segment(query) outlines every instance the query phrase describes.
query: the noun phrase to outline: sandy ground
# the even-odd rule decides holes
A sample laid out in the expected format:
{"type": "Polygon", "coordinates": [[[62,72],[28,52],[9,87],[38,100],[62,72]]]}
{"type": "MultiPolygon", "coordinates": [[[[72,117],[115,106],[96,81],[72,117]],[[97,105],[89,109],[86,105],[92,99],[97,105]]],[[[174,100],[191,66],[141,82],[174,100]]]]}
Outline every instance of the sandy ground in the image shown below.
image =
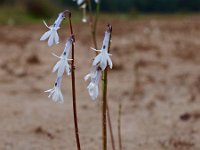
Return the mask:
{"type": "MultiPolygon", "coordinates": [[[[113,26],[113,36],[111,50],[114,67],[109,73],[108,95],[116,146],[118,149],[117,128],[118,107],[120,100],[122,103],[122,138],[123,150],[200,150],[200,144],[200,44],[200,16],[191,16],[180,19],[174,18],[162,18],[158,19],[152,18],[135,20],[117,19],[110,20],[113,26]]],[[[69,34],[66,26],[59,30],[61,37],[61,41],[60,45],[48,48],[46,42],[40,42],[39,39],[46,29],[41,23],[40,25],[0,26],[0,121],[0,150],[76,150],[73,122],[71,90],[71,86],[70,77],[65,76],[63,80],[62,91],[66,101],[62,104],[52,102],[43,91],[53,87],[56,75],[51,72],[53,66],[58,59],[51,55],[51,51],[59,55],[62,52],[64,43],[69,34]]],[[[88,73],[94,53],[88,48],[92,46],[89,29],[86,24],[78,23],[74,26],[76,37],[76,68],[77,102],[81,143],[83,150],[97,150],[101,149],[101,106],[100,98],[96,101],[92,101],[89,96],[86,88],[87,84],[82,78],[88,73]]],[[[103,19],[98,28],[98,44],[100,45],[102,40],[107,19],[103,19]]],[[[109,140],[109,150],[111,150],[110,139],[109,140]]]]}

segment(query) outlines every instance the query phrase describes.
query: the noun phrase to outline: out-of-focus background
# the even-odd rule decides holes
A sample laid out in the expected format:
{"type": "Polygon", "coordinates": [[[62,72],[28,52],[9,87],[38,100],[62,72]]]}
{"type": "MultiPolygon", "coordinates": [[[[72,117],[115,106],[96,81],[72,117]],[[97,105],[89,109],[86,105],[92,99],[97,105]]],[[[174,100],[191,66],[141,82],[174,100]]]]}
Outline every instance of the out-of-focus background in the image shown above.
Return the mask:
{"type": "MultiPolygon", "coordinates": [[[[122,103],[122,142],[123,150],[200,150],[200,33],[200,0],[101,0],[101,12],[97,28],[98,47],[100,48],[107,23],[112,24],[113,28],[111,51],[114,68],[108,72],[108,100],[114,133],[116,146],[118,149],[117,127],[118,109],[119,103],[122,103]]],[[[51,52],[61,55],[66,39],[70,34],[66,20],[59,30],[60,44],[49,48],[46,42],[39,42],[41,35],[48,30],[41,21],[46,20],[49,26],[56,18],[58,13],[66,9],[71,9],[76,42],[75,47],[76,66],[77,100],[81,143],[82,149],[95,150],[101,149],[101,95],[96,101],[92,101],[87,92],[87,83],[82,78],[89,72],[92,59],[95,55],[91,49],[92,43],[89,23],[81,23],[82,11],[75,2],[68,0],[0,0],[0,7],[0,150],[76,150],[73,122],[71,88],[70,77],[63,76],[62,90],[65,100],[63,104],[55,103],[48,99],[47,94],[42,91],[52,88],[57,75],[51,72],[53,65],[57,62],[57,58],[53,57],[51,52]]],[[[109,150],[111,149],[110,138],[109,139],[109,150]]],[[[93,3],[93,9],[95,9],[95,3],[93,3]]]]}
{"type": "MultiPolygon", "coordinates": [[[[39,18],[51,18],[59,11],[64,8],[72,9],[77,11],[77,6],[75,0],[56,0],[58,1],[50,0],[1,0],[0,3],[1,8],[0,13],[1,13],[0,20],[1,23],[7,23],[9,24],[23,22],[29,22],[39,18]]],[[[101,11],[109,13],[121,13],[128,14],[133,17],[138,15],[142,13],[143,14],[154,13],[159,14],[174,13],[185,14],[197,12],[200,10],[200,0],[122,0],[124,1],[118,0],[111,0],[107,1],[101,1],[101,11]]]]}

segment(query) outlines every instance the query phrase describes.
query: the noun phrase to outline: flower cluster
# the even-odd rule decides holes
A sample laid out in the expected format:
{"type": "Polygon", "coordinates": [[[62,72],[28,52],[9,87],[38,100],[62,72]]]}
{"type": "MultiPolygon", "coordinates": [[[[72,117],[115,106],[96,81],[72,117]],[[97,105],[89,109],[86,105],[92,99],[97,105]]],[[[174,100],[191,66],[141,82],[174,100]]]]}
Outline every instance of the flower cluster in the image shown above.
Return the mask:
{"type": "MultiPolygon", "coordinates": [[[[69,57],[71,50],[72,45],[74,41],[74,37],[72,36],[68,38],[68,39],[66,42],[65,47],[61,55],[59,56],[53,53],[52,54],[59,59],[57,63],[54,66],[52,72],[56,72],[57,73],[57,77],[53,88],[45,91],[45,92],[49,93],[49,98],[52,98],[53,101],[58,102],[63,102],[63,96],[61,90],[61,84],[63,75],[66,71],[67,75],[70,75],[71,73],[71,69],[69,63],[72,59],[69,59],[69,57]]],[[[59,37],[57,31],[60,27],[61,22],[62,22],[65,17],[65,15],[66,11],[60,13],[59,14],[56,20],[53,25],[49,26],[48,27],[45,21],[44,23],[47,28],[49,28],[49,31],[45,32],[40,39],[42,41],[48,39],[48,46],[52,46],[54,43],[57,44],[59,43],[59,37]]]]}
{"type": "Polygon", "coordinates": [[[61,56],[58,56],[54,54],[53,55],[60,59],[55,65],[53,68],[53,72],[56,72],[57,70],[57,78],[55,84],[53,88],[46,91],[44,91],[49,93],[49,98],[52,98],[53,101],[58,102],[63,102],[63,98],[61,90],[61,83],[64,72],[66,71],[67,75],[70,75],[71,69],[70,71],[70,66],[68,62],[68,61],[72,59],[69,59],[69,55],[71,50],[71,48],[73,41],[73,37],[71,36],[67,41],[65,45],[65,47],[61,56]]]}
{"type": "MultiPolygon", "coordinates": [[[[89,80],[90,78],[90,82],[87,87],[89,94],[94,101],[98,96],[99,94],[99,87],[98,89],[100,79],[103,71],[109,66],[112,69],[113,64],[112,63],[109,52],[108,53],[110,42],[112,29],[109,25],[107,30],[106,30],[103,42],[102,48],[99,50],[92,48],[91,49],[100,53],[93,59],[91,70],[89,74],[85,76],[85,80],[89,80]]],[[[62,78],[65,72],[66,72],[67,75],[71,75],[71,69],[69,63],[72,59],[69,58],[69,57],[71,50],[72,45],[74,41],[74,39],[73,34],[66,42],[65,47],[61,55],[59,56],[53,53],[52,54],[59,59],[55,65],[54,66],[52,72],[56,72],[57,76],[54,87],[53,88],[46,91],[45,92],[49,93],[49,98],[52,98],[53,101],[59,102],[63,102],[63,96],[61,90],[61,84],[62,78]]],[[[51,46],[55,43],[56,44],[60,43],[59,42],[59,37],[57,31],[60,27],[61,22],[62,22],[65,17],[66,12],[63,12],[59,13],[58,17],[52,26],[48,27],[46,23],[44,21],[44,23],[50,30],[44,33],[40,39],[41,41],[48,39],[48,45],[51,46]]],[[[78,0],[77,3],[81,5],[81,4],[85,2],[84,0],[78,0]]]]}
{"type": "Polygon", "coordinates": [[[94,101],[98,96],[98,92],[99,94],[98,89],[98,85],[101,75],[101,68],[97,66],[92,66],[92,68],[89,74],[85,76],[84,80],[85,79],[86,82],[90,77],[91,80],[88,86],[87,87],[89,94],[94,101]]]}
{"type": "Polygon", "coordinates": [[[101,72],[105,70],[108,65],[112,70],[112,62],[110,58],[111,53],[110,55],[108,52],[109,46],[111,34],[111,28],[107,28],[109,29],[105,32],[105,34],[102,47],[101,50],[97,50],[93,48],[92,49],[98,52],[100,52],[94,59],[91,70],[89,74],[85,76],[85,80],[88,80],[90,77],[90,82],[87,88],[88,88],[89,95],[90,95],[93,100],[95,100],[98,96],[99,93],[98,88],[99,83],[101,76],[101,72]]]}

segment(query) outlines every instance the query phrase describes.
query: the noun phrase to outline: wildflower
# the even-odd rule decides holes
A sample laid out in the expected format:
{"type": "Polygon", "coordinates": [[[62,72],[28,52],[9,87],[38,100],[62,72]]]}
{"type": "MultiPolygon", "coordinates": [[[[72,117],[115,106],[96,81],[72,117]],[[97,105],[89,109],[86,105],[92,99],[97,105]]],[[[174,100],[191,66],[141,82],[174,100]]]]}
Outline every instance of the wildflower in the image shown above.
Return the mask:
{"type": "Polygon", "coordinates": [[[108,64],[109,66],[112,70],[112,62],[110,58],[111,53],[110,55],[108,52],[109,45],[110,39],[110,33],[111,35],[110,31],[106,31],[105,34],[103,42],[103,45],[101,50],[97,50],[93,48],[91,48],[95,51],[101,52],[95,57],[95,58],[93,62],[93,66],[96,66],[98,63],[102,70],[104,70],[107,66],[108,64]]]}
{"type": "Polygon", "coordinates": [[[58,16],[58,17],[54,23],[53,25],[49,26],[47,25],[45,21],[43,21],[44,25],[50,30],[46,32],[45,32],[40,39],[42,41],[47,40],[45,39],[49,38],[48,41],[48,46],[52,46],[54,43],[57,44],[59,43],[59,37],[57,31],[60,27],[60,25],[62,21],[65,17],[64,12],[61,12],[58,16]]]}
{"type": "Polygon", "coordinates": [[[63,101],[63,96],[61,92],[61,88],[60,90],[61,86],[62,77],[61,79],[61,77],[57,77],[55,84],[53,88],[45,91],[46,92],[50,93],[49,94],[48,98],[53,98],[51,99],[55,102],[63,102],[64,100],[63,101]]]}
{"type": "Polygon", "coordinates": [[[68,64],[68,60],[72,60],[70,59],[68,59],[70,52],[73,40],[71,36],[67,41],[65,45],[64,51],[63,52],[61,56],[58,56],[54,54],[52,54],[60,59],[55,65],[53,69],[53,72],[59,71],[57,72],[57,76],[62,77],[66,69],[67,75],[70,75],[71,73],[70,69],[70,65],[68,64]]]}
{"type": "Polygon", "coordinates": [[[93,68],[92,66],[91,72],[87,75],[86,75],[84,79],[85,79],[85,81],[89,79],[90,78],[91,80],[88,86],[87,87],[90,97],[94,100],[98,97],[99,92],[98,89],[99,91],[98,85],[100,80],[101,74],[101,68],[97,67],[99,66],[94,66],[93,68]]]}

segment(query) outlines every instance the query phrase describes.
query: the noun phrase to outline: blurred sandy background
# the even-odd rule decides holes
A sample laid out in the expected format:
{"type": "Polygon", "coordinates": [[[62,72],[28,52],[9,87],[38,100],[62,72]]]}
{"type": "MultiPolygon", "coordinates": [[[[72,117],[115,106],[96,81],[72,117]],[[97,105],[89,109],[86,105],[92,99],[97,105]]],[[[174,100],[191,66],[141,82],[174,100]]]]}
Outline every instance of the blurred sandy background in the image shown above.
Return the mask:
{"type": "MultiPolygon", "coordinates": [[[[110,22],[113,26],[113,36],[111,50],[114,69],[109,71],[108,96],[111,116],[115,138],[116,145],[118,149],[117,128],[118,107],[120,100],[122,104],[122,138],[123,150],[200,150],[200,144],[200,64],[200,13],[200,0],[189,0],[164,1],[155,6],[156,0],[142,0],[141,2],[126,0],[124,6],[118,1],[103,2],[102,7],[104,11],[100,18],[98,26],[98,44],[100,48],[104,33],[106,24],[110,22]]],[[[54,51],[58,56],[62,52],[65,41],[69,35],[68,24],[64,23],[59,31],[61,40],[59,45],[48,48],[46,42],[39,42],[40,37],[48,29],[41,23],[44,18],[50,25],[59,12],[66,8],[72,9],[74,30],[76,37],[75,53],[76,65],[77,102],[81,143],[83,150],[101,150],[101,103],[100,98],[96,101],[91,100],[86,89],[87,83],[82,78],[88,73],[94,53],[90,48],[92,44],[89,25],[81,23],[81,13],[76,4],[70,1],[59,1],[55,4],[47,0],[43,1],[25,1],[3,0],[0,6],[0,118],[0,150],[76,150],[73,122],[71,88],[70,78],[66,76],[63,79],[62,89],[65,99],[64,104],[53,103],[43,91],[53,87],[56,75],[51,72],[53,66],[58,60],[50,54],[54,51]]],[[[109,140],[109,150],[111,150],[110,138],[109,140]]]]}

